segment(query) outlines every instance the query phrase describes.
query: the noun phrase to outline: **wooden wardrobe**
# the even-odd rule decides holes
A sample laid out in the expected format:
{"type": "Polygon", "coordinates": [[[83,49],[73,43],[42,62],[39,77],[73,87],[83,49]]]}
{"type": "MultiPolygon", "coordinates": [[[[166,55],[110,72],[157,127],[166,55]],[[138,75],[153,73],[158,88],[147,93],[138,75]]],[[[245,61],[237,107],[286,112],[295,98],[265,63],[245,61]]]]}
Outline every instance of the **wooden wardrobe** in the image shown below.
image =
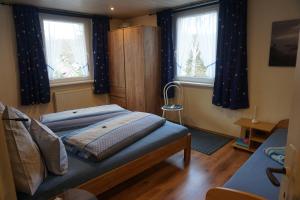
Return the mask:
{"type": "Polygon", "coordinates": [[[113,104],[118,104],[123,107],[133,111],[140,111],[153,113],[157,113],[159,109],[160,95],[160,76],[159,59],[158,36],[158,31],[156,27],[144,26],[136,26],[132,27],[114,30],[109,32],[109,52],[110,98],[110,102],[113,104]]]}

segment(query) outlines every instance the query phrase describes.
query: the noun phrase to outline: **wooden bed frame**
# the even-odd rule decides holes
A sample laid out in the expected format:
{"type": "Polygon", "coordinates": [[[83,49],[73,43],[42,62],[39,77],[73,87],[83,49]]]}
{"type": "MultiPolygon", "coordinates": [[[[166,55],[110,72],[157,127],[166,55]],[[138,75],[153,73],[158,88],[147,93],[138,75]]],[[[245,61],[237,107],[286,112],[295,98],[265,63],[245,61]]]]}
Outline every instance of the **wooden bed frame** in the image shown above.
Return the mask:
{"type": "MultiPolygon", "coordinates": [[[[233,189],[222,187],[217,187],[209,189],[206,195],[206,200],[266,200],[265,198],[258,196],[254,194],[249,193],[233,189]]],[[[289,122],[289,121],[290,120],[286,119],[278,122],[275,128],[275,130],[281,128],[288,128],[289,122]]]]}
{"type": "MultiPolygon", "coordinates": [[[[123,165],[108,172],[86,182],[78,186],[77,188],[83,189],[94,194],[96,196],[131,178],[132,177],[148,169],[166,159],[172,155],[184,149],[184,164],[185,166],[189,165],[191,154],[191,135],[189,132],[188,134],[168,144],[157,149],[123,165]]],[[[0,200],[16,200],[16,192],[13,178],[7,146],[4,131],[3,122],[4,121],[0,120],[0,153],[1,157],[0,166],[0,188],[4,188],[3,189],[0,194],[0,200]]],[[[0,119],[2,119],[2,115],[0,113],[0,119]]]]}

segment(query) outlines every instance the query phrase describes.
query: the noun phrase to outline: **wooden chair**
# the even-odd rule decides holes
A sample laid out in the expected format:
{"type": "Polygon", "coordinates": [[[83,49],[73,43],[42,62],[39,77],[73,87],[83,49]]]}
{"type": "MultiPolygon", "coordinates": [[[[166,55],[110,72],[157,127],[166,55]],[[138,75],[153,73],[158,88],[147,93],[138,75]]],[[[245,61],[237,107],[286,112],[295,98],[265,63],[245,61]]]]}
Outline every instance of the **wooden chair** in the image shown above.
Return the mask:
{"type": "Polygon", "coordinates": [[[265,198],[249,193],[237,190],[226,188],[221,187],[217,187],[209,190],[206,195],[206,200],[266,200],[265,198]]]}
{"type": "Polygon", "coordinates": [[[182,87],[179,82],[173,81],[174,82],[170,82],[165,85],[163,90],[164,100],[164,104],[161,108],[163,112],[162,117],[165,117],[165,112],[178,112],[179,121],[182,126],[181,110],[182,112],[183,108],[183,91],[182,87]],[[168,91],[172,88],[176,89],[178,90],[178,94],[177,103],[169,103],[168,91]]]}

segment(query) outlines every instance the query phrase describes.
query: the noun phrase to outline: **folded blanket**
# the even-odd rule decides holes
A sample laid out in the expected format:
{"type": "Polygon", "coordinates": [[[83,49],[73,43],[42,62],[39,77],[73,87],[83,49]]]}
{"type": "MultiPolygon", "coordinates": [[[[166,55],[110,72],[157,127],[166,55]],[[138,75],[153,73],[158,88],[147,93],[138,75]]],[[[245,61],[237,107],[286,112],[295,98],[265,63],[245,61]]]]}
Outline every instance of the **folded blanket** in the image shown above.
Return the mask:
{"type": "Polygon", "coordinates": [[[126,110],[118,105],[113,104],[111,105],[107,105],[85,108],[81,109],[71,110],[43,115],[40,118],[41,123],[42,123],[49,127],[52,131],[56,132],[61,131],[81,128],[103,120],[110,118],[130,112],[130,111],[126,110]]]}
{"type": "Polygon", "coordinates": [[[123,148],[133,143],[161,126],[165,123],[165,119],[155,115],[147,113],[139,112],[132,112],[125,114],[112,118],[106,120],[89,126],[85,128],[75,131],[63,138],[67,151],[74,153],[84,158],[100,161],[112,155],[123,148]]]}
{"type": "Polygon", "coordinates": [[[285,147],[269,147],[264,150],[265,154],[269,156],[269,157],[282,165],[284,165],[285,155],[285,147]]]}

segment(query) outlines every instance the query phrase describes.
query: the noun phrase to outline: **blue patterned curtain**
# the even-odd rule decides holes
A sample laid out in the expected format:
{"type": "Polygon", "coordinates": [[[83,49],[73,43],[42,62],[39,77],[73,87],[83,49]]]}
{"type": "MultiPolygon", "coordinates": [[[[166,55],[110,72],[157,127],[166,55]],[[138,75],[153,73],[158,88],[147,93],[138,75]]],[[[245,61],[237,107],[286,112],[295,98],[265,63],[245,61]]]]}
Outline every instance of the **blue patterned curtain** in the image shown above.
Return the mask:
{"type": "Polygon", "coordinates": [[[44,54],[43,49],[43,43],[42,38],[39,18],[39,14],[37,8],[26,6],[14,5],[13,8],[14,21],[15,25],[17,48],[18,63],[19,69],[20,86],[21,100],[21,105],[27,105],[44,103],[48,103],[50,100],[50,87],[46,63],[44,54]]]}
{"type": "Polygon", "coordinates": [[[103,17],[99,16],[96,16],[92,18],[93,37],[93,47],[94,69],[94,93],[97,94],[109,93],[109,89],[108,58],[108,40],[109,22],[109,18],[104,16],[103,17]]]}
{"type": "Polygon", "coordinates": [[[248,93],[247,62],[247,0],[220,0],[219,11],[218,39],[216,72],[212,104],[226,108],[234,109],[249,108],[248,93]]]}
{"type": "MultiPolygon", "coordinates": [[[[170,10],[167,10],[157,13],[157,24],[160,28],[161,38],[161,44],[160,42],[161,48],[161,90],[163,93],[163,87],[168,83],[174,80],[175,71],[174,66],[174,54],[173,41],[172,30],[173,32],[172,25],[172,11],[170,10]]],[[[174,90],[170,89],[168,93],[169,97],[174,97],[174,90]]]]}

